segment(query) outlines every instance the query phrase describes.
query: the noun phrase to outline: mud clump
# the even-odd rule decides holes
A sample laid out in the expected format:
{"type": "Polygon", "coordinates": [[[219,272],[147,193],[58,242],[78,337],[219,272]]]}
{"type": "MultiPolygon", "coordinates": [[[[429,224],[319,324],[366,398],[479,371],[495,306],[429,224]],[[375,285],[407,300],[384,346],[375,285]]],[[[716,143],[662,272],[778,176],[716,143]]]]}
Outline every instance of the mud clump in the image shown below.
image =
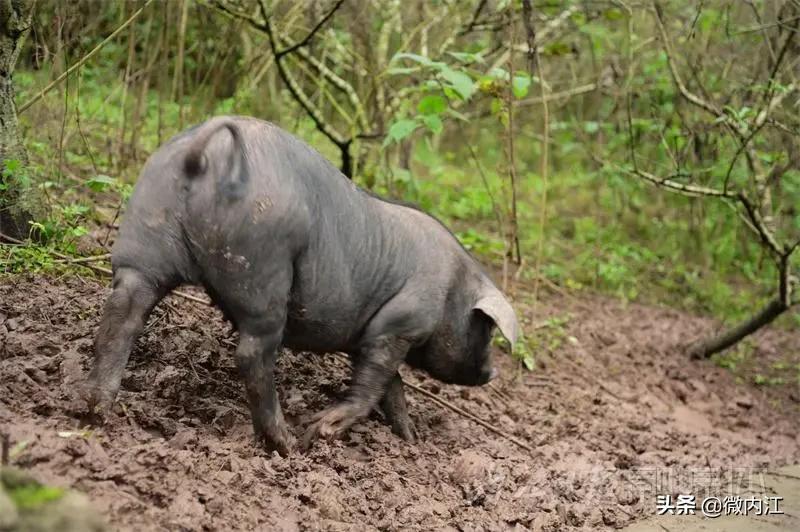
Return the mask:
{"type": "MultiPolygon", "coordinates": [[[[643,471],[687,471],[696,468],[769,468],[800,461],[800,441],[796,432],[797,402],[787,401],[779,387],[761,388],[738,384],[730,373],[707,362],[690,362],[679,346],[712,326],[711,322],[673,311],[590,297],[566,301],[560,297],[538,304],[535,312],[521,304],[517,306],[523,325],[566,314],[562,342],[551,357],[538,352],[539,369],[520,373],[514,361],[497,352],[501,377],[487,386],[471,388],[444,385],[406,367],[402,377],[533,447],[532,453],[408,389],[409,410],[419,438],[413,445],[394,436],[377,413],[355,427],[343,440],[317,443],[307,455],[296,452],[285,458],[255,446],[246,398],[233,361],[236,337],[216,310],[170,296],[156,308],[131,355],[116,405],[103,427],[86,427],[78,391],[90,365],[94,333],[108,286],[93,279],[18,277],[0,282],[0,426],[18,444],[10,462],[48,485],[64,486],[86,494],[113,529],[336,530],[456,529],[467,530],[597,530],[617,528],[653,514],[656,494],[639,489],[643,471]]],[[[349,376],[348,363],[340,357],[284,351],[278,361],[278,388],[285,415],[296,437],[301,435],[313,414],[337,401],[349,376]]],[[[754,356],[763,357],[775,353],[800,353],[800,334],[773,329],[758,334],[754,356]]]]}

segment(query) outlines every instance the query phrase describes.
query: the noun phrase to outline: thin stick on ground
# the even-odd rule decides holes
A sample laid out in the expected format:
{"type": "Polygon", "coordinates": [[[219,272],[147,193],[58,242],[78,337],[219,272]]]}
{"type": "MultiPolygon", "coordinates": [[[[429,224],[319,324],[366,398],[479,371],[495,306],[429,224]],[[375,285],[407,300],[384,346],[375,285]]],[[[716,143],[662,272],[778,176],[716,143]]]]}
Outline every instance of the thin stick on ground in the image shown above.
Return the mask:
{"type": "Polygon", "coordinates": [[[505,439],[523,449],[533,454],[534,449],[498,428],[470,413],[463,410],[449,402],[422,388],[414,384],[404,381],[405,386],[421,394],[442,406],[449,409],[466,418],[471,420],[485,428],[491,432],[505,439]]]}
{"type": "MultiPolygon", "coordinates": [[[[92,264],[88,259],[94,259],[94,257],[73,257],[51,250],[44,250],[48,253],[66,262],[75,264],[105,275],[113,275],[113,270],[92,264]]],[[[170,293],[182,298],[206,305],[211,305],[211,301],[194,296],[178,290],[174,290],[170,293]]],[[[0,232],[0,240],[5,240],[14,244],[23,245],[28,245],[23,241],[19,240],[4,234],[0,232]]]]}
{"type": "MultiPolygon", "coordinates": [[[[409,388],[432,400],[442,406],[478,424],[491,432],[532,453],[535,452],[533,448],[491,424],[464,410],[454,405],[448,401],[419,386],[409,382],[403,379],[403,384],[409,388]]],[[[349,362],[349,358],[347,354],[343,353],[335,353],[343,360],[349,362]]]]}
{"type": "Polygon", "coordinates": [[[60,263],[75,263],[94,262],[106,260],[111,257],[111,253],[105,253],[98,255],[91,256],[66,259],[56,259],[55,262],[60,263]]]}

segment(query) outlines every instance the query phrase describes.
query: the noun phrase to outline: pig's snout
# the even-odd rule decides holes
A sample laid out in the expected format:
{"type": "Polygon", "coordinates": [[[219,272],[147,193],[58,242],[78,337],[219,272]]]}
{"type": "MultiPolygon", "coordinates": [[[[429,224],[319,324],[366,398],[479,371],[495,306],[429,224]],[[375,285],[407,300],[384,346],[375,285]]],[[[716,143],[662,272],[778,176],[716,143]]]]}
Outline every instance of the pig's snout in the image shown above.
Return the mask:
{"type": "Polygon", "coordinates": [[[489,366],[481,369],[478,378],[478,385],[485,384],[495,379],[500,374],[496,367],[489,366]]]}

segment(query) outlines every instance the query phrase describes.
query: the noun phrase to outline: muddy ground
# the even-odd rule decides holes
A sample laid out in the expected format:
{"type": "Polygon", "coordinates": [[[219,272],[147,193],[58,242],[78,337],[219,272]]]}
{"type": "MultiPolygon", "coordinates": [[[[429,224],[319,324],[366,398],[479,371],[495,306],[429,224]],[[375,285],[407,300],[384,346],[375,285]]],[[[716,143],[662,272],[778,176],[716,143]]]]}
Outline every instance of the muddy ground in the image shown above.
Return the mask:
{"type": "MultiPolygon", "coordinates": [[[[87,431],[81,426],[83,407],[76,390],[88,367],[94,330],[107,288],[106,281],[70,276],[59,279],[17,276],[0,281],[0,430],[11,434],[13,464],[31,470],[42,481],[86,491],[116,530],[253,530],[447,529],[470,530],[535,529],[552,530],[616,528],[654,514],[655,494],[641,490],[641,472],[689,468],[772,468],[800,461],[797,382],[771,387],[736,382],[734,375],[710,362],[689,362],[679,347],[713,325],[709,321],[668,309],[631,305],[596,296],[549,295],[534,309],[525,304],[524,288],[519,288],[516,305],[527,328],[538,334],[542,347],[535,372],[522,371],[508,356],[500,355],[502,378],[479,390],[443,385],[405,367],[403,377],[529,445],[528,451],[410,389],[407,394],[420,441],[410,445],[393,436],[378,414],[353,429],[344,441],[318,442],[308,454],[271,455],[253,446],[247,406],[232,358],[236,338],[215,310],[172,296],[158,306],[131,357],[116,409],[105,426],[87,431]]],[[[331,403],[344,389],[348,365],[342,357],[284,353],[279,362],[279,389],[284,410],[298,437],[311,415],[331,403]]],[[[800,334],[772,329],[757,335],[751,357],[799,363],[800,334]]]]}

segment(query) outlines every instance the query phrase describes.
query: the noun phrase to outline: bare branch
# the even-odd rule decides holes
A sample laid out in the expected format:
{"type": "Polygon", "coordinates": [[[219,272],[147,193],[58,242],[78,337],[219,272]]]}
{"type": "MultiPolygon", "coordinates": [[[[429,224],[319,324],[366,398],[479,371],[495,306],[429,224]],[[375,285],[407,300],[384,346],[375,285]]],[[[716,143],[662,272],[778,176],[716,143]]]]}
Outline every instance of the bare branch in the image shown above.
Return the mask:
{"type": "MultiPolygon", "coordinates": [[[[75,264],[105,275],[113,275],[113,270],[92,264],[93,261],[100,258],[100,256],[83,258],[79,257],[73,257],[48,249],[40,248],[45,252],[63,261],[75,264]]],[[[206,305],[212,305],[211,301],[194,296],[178,290],[173,290],[171,294],[206,305]]],[[[28,246],[29,243],[12,237],[0,232],[0,241],[4,240],[16,245],[28,246]]]]}
{"type": "Polygon", "coordinates": [[[692,197],[698,197],[702,196],[723,198],[738,199],[738,195],[732,192],[698,185],[684,183],[674,180],[678,178],[690,177],[686,174],[674,174],[670,176],[662,178],[643,170],[636,168],[632,169],[620,168],[622,171],[673,192],[692,197]]]}
{"type": "Polygon", "coordinates": [[[233,9],[229,7],[226,3],[219,0],[208,0],[212,3],[204,4],[215,9],[232,18],[236,18],[244,20],[249,23],[252,27],[261,31],[265,31],[265,27],[262,21],[255,17],[233,9]]]}
{"type": "MultiPolygon", "coordinates": [[[[743,152],[749,149],[749,144],[753,139],[761,130],[767,122],[769,115],[783,100],[787,95],[797,89],[797,83],[792,83],[787,87],[785,91],[773,97],[765,108],[757,116],[750,128],[750,132],[741,142],[729,165],[724,181],[723,189],[727,190],[729,182],[732,172],[739,157],[743,152]]],[[[766,175],[758,178],[757,181],[765,181],[766,175]]]]}
{"type": "Polygon", "coordinates": [[[654,0],[653,5],[654,7],[655,17],[668,63],[669,70],[675,84],[684,98],[693,104],[705,110],[712,115],[720,117],[727,117],[724,113],[711,103],[705,100],[688,90],[677,69],[674,59],[674,54],[664,26],[662,10],[660,4],[654,0]]]}
{"type": "MultiPolygon", "coordinates": [[[[324,15],[311,31],[307,34],[305,38],[283,50],[274,53],[276,60],[307,45],[314,36],[334,14],[346,0],[338,0],[325,16],[324,15]]],[[[266,12],[263,12],[265,18],[267,18],[266,12]]]]}
{"type": "MultiPolygon", "coordinates": [[[[788,49],[795,36],[795,32],[790,30],[784,42],[767,79],[770,82],[774,82],[781,65],[786,55],[788,49]]],[[[771,96],[774,87],[774,83],[770,83],[769,89],[765,94],[765,100],[768,100],[771,96]]],[[[798,23],[800,19],[795,19],[794,29],[797,29],[798,23]]]]}
{"type": "Polygon", "coordinates": [[[474,12],[470,22],[463,30],[459,32],[459,35],[463,35],[468,33],[472,31],[475,27],[478,20],[488,0],[479,0],[478,4],[474,12]]]}
{"type": "Polygon", "coordinates": [[[769,301],[769,303],[756,314],[742,323],[719,335],[706,340],[697,342],[689,346],[688,352],[692,359],[706,358],[727,348],[732,346],[747,336],[773,321],[787,310],[790,305],[780,298],[776,298],[769,301]]]}
{"type": "MultiPolygon", "coordinates": [[[[330,105],[341,117],[349,126],[351,130],[356,126],[354,118],[336,99],[332,93],[326,85],[322,83],[318,84],[318,89],[322,96],[326,98],[330,105]]],[[[311,70],[307,64],[302,62],[298,55],[292,55],[287,58],[297,69],[308,76],[313,77],[311,70]]]]}
{"type": "Polygon", "coordinates": [[[531,75],[537,70],[537,63],[536,58],[538,54],[536,40],[536,35],[532,20],[533,16],[533,9],[531,4],[531,0],[522,0],[523,22],[526,32],[527,55],[528,59],[529,71],[531,75]]]}
{"type": "Polygon", "coordinates": [[[733,32],[729,33],[728,36],[732,37],[747,33],[751,33],[778,26],[782,26],[789,22],[800,20],[800,16],[796,16],[788,19],[779,20],[775,22],[766,24],[762,24],[754,26],[733,32]]]}
{"type": "MultiPolygon", "coordinates": [[[[577,11],[579,7],[578,5],[573,5],[564,10],[557,16],[548,21],[540,31],[536,35],[535,46],[538,46],[545,42],[555,30],[567,21],[571,15],[577,11]]],[[[508,57],[511,51],[508,46],[503,52],[486,72],[490,72],[494,69],[499,67],[508,61],[508,57]]],[[[528,53],[527,45],[524,51],[528,53]]]]}
{"type": "Polygon", "coordinates": [[[264,20],[264,30],[268,37],[278,71],[282,79],[293,96],[296,100],[304,109],[312,119],[319,130],[329,138],[333,143],[338,145],[347,141],[341,134],[326,123],[320,110],[314,106],[310,99],[301,89],[292,75],[286,68],[282,61],[277,56],[277,45],[274,33],[264,0],[260,0],[260,4],[264,20]]]}
{"type": "MultiPolygon", "coordinates": [[[[366,115],[358,95],[352,85],[339,76],[329,68],[321,61],[309,53],[306,49],[301,48],[297,50],[297,55],[317,71],[317,73],[339,90],[345,94],[353,107],[361,128],[367,130],[368,126],[366,122],[366,115]]],[[[278,37],[278,39],[285,43],[290,42],[286,37],[278,37]]]]}
{"type": "Polygon", "coordinates": [[[766,122],[770,113],[782,103],[785,97],[799,88],[797,82],[793,82],[786,87],[781,93],[772,97],[768,104],[757,116],[753,124],[752,129],[761,128],[766,122]]]}
{"type": "Polygon", "coordinates": [[[32,98],[20,106],[17,111],[19,115],[26,110],[39,100],[53,88],[59,84],[71,74],[75,70],[79,68],[91,58],[109,42],[132,23],[154,0],[147,0],[145,4],[135,12],[120,26],[81,59],[66,70],[66,71],[51,82],[32,98]]]}
{"type": "Polygon", "coordinates": [[[781,256],[785,253],[785,249],[777,241],[772,231],[757,208],[752,203],[743,193],[738,193],[737,198],[744,208],[747,215],[751,222],[754,229],[764,245],[777,256],[781,256]]]}
{"type": "Polygon", "coordinates": [[[564,91],[547,94],[545,97],[534,97],[519,101],[514,104],[518,107],[533,105],[539,105],[545,102],[549,102],[559,100],[568,99],[572,97],[592,92],[597,89],[597,83],[588,83],[590,84],[581,85],[564,91]]]}

